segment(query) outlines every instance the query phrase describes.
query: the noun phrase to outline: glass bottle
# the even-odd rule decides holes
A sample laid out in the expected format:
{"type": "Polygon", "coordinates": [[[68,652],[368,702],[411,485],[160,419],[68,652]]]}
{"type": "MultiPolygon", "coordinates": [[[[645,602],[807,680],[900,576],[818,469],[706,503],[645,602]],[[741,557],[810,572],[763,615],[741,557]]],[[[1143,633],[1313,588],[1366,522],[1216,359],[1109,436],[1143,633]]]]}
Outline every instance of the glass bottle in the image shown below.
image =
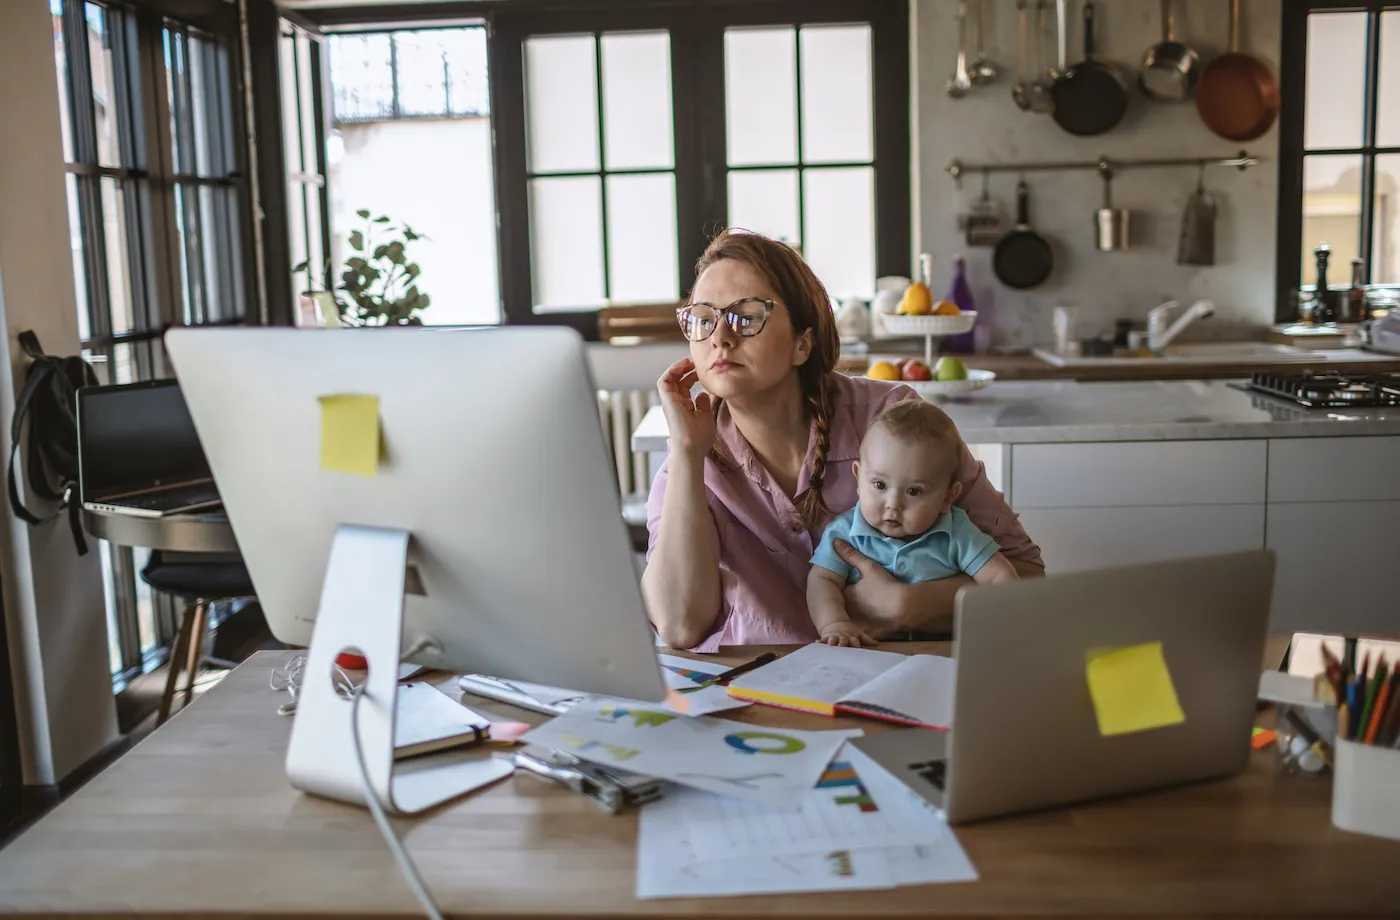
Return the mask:
{"type": "Polygon", "coordinates": [[[1364,260],[1358,257],[1352,260],[1352,273],[1351,286],[1345,294],[1343,315],[1338,317],[1340,322],[1359,323],[1369,318],[1367,307],[1367,295],[1364,260]]]}
{"type": "MultiPolygon", "coordinates": [[[[955,258],[954,276],[947,294],[946,299],[957,305],[961,312],[976,311],[977,307],[966,276],[966,262],[964,256],[960,255],[955,258]]],[[[973,331],[951,337],[947,342],[945,350],[950,353],[959,354],[972,354],[975,350],[975,342],[973,331]]],[[[977,318],[977,325],[983,325],[989,318],[980,314],[977,318]]]]}
{"type": "Polygon", "coordinates": [[[1312,313],[1312,320],[1317,326],[1336,323],[1336,313],[1332,296],[1327,283],[1327,269],[1331,251],[1329,244],[1322,243],[1315,250],[1317,273],[1314,294],[1314,305],[1312,313]]]}

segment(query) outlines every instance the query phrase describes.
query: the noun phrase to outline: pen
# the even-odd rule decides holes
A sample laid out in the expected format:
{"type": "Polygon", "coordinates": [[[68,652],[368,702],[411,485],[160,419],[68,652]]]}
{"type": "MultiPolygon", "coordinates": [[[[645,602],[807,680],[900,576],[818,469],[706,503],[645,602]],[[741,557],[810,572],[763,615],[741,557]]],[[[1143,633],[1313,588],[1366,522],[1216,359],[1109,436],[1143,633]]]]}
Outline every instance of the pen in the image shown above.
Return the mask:
{"type": "Polygon", "coordinates": [[[778,658],[777,654],[770,652],[759,655],[747,663],[737,666],[714,677],[711,682],[720,685],[727,685],[730,681],[739,676],[773,661],[778,658]]]}

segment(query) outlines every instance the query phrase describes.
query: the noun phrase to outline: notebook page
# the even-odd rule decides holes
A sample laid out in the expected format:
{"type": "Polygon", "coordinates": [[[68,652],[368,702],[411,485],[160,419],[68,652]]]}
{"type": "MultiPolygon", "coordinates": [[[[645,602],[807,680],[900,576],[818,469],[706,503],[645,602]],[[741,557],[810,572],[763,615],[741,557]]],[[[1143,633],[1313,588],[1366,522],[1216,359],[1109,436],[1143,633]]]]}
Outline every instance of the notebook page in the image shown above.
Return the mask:
{"type": "Polygon", "coordinates": [[[795,701],[817,704],[828,708],[852,691],[902,662],[906,656],[884,651],[810,644],[731,682],[730,688],[795,701]]]}
{"type": "Polygon", "coordinates": [[[944,728],[952,725],[956,669],[956,660],[947,657],[927,655],[912,655],[904,658],[894,667],[875,677],[840,701],[855,708],[862,703],[876,711],[883,710],[926,726],[944,728]]]}

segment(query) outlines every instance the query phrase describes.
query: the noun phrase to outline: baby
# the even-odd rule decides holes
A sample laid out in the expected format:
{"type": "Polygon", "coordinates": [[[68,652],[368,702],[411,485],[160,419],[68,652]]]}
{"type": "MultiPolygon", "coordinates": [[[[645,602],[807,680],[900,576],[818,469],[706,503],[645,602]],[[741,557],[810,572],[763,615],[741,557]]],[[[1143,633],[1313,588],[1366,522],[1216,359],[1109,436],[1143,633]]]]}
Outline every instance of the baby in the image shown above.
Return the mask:
{"type": "Polygon", "coordinates": [[[943,411],[920,399],[910,399],[889,407],[873,420],[861,445],[860,458],[853,468],[858,483],[858,505],[835,519],[826,530],[811,560],[807,591],[810,614],[825,644],[858,647],[877,643],[850,619],[844,606],[844,587],[861,576],[837,555],[833,543],[840,538],[885,568],[894,578],[906,583],[924,582],[966,573],[981,585],[1018,579],[1015,571],[994,540],[977,528],[954,502],[961,494],[961,484],[954,480],[962,445],[956,426],[943,411]]]}

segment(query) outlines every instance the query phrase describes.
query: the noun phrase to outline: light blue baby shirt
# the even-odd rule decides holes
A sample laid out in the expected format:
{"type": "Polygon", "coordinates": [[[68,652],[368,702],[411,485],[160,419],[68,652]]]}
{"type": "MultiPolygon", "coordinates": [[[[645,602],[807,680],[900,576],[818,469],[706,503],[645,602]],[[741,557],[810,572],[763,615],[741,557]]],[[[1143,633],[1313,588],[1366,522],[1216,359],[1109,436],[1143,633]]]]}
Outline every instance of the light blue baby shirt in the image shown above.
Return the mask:
{"type": "Polygon", "coordinates": [[[857,506],[836,518],[827,528],[811,560],[812,564],[832,571],[852,582],[859,580],[859,573],[841,559],[835,551],[834,541],[840,538],[885,568],[893,576],[903,583],[916,583],[936,580],[963,573],[974,576],[1000,548],[995,540],[976,527],[961,509],[954,507],[940,516],[931,528],[913,540],[906,541],[888,537],[867,523],[857,506]]]}

